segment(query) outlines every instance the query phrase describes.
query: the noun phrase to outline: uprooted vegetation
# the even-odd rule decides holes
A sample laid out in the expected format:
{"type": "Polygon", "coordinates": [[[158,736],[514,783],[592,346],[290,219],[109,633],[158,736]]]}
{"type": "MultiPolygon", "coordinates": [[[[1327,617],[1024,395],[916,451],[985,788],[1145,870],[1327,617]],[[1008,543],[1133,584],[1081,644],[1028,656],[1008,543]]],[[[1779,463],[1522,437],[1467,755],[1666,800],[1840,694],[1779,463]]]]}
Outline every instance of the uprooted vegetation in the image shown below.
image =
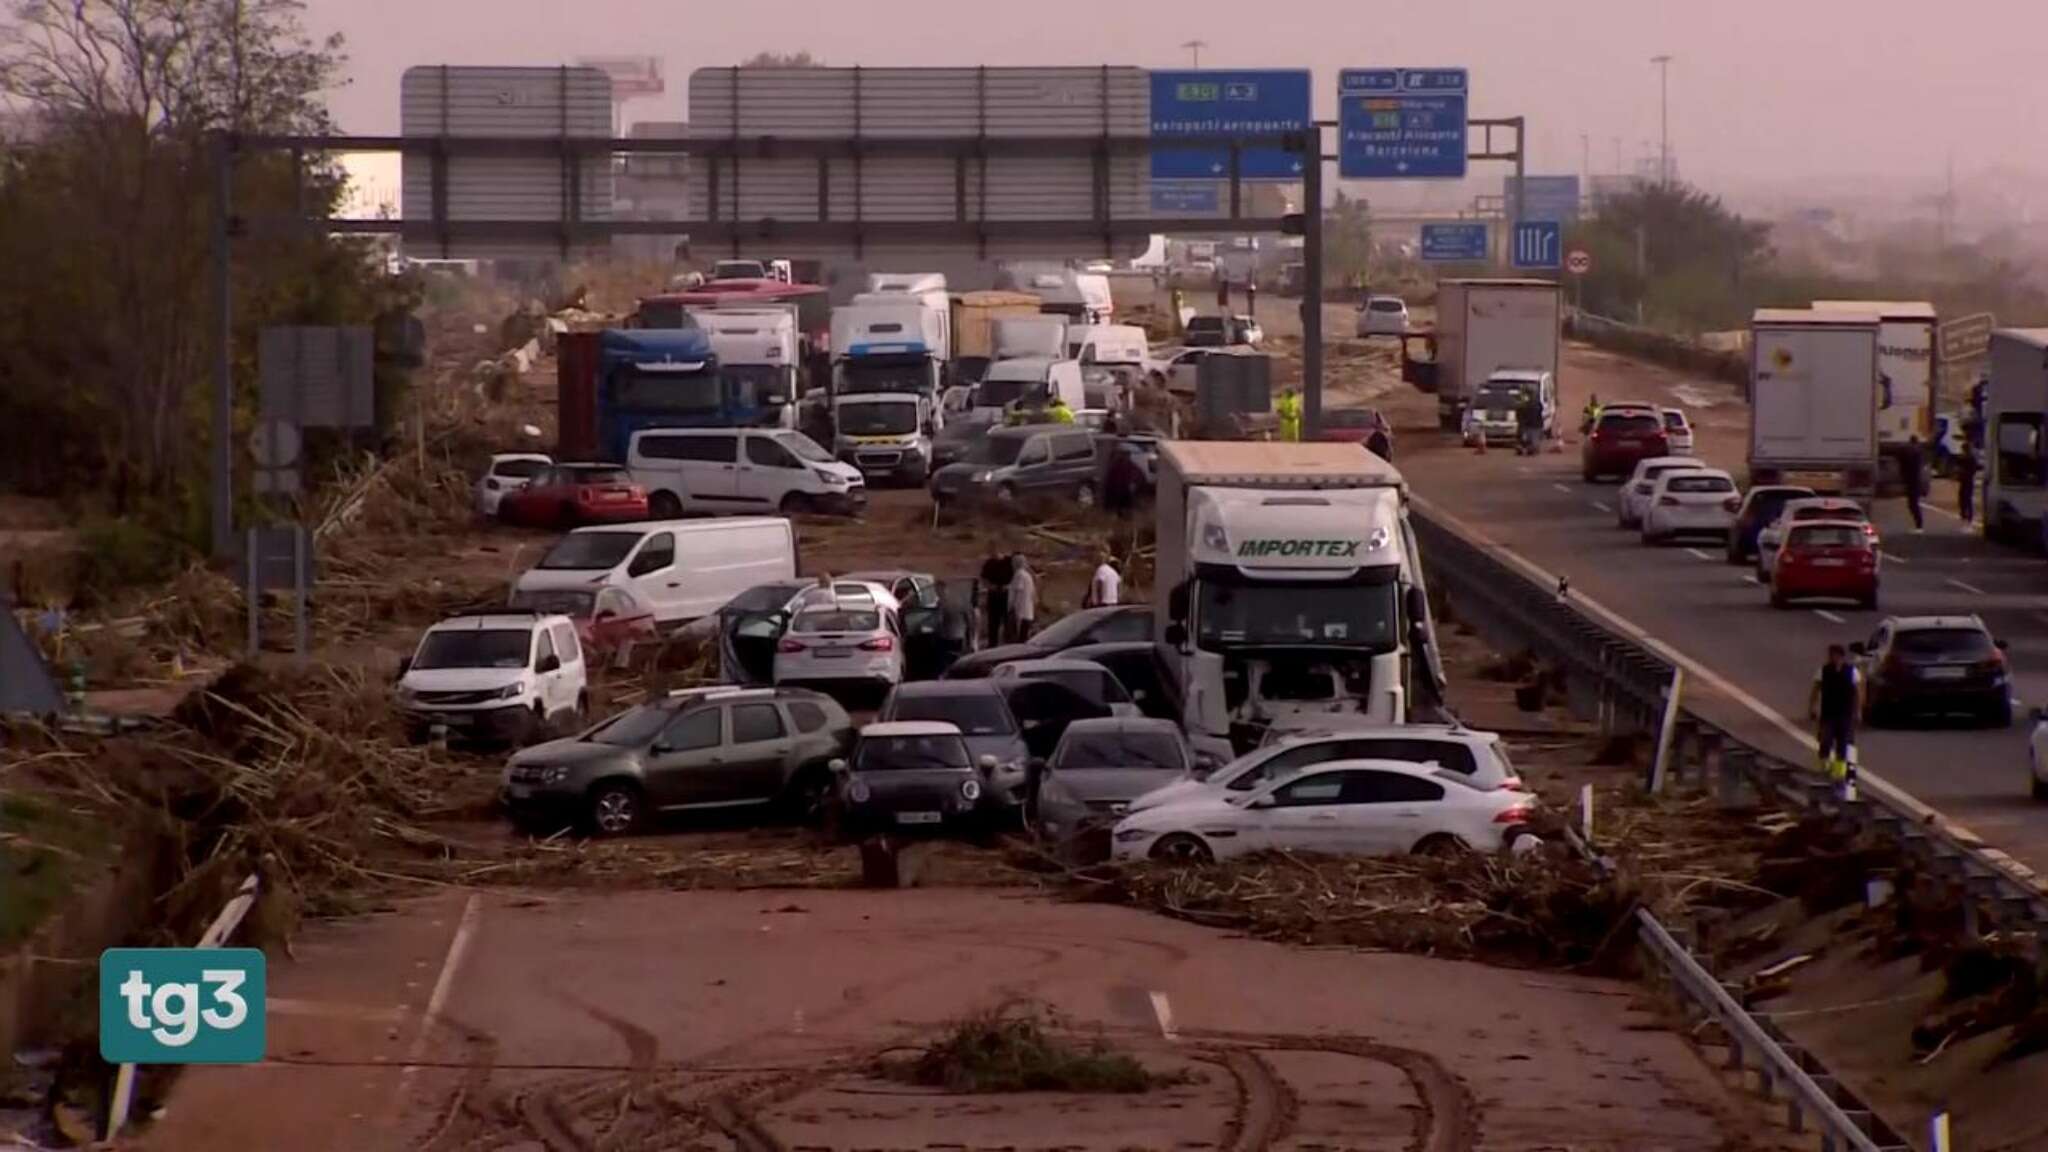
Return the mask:
{"type": "Polygon", "coordinates": [[[1153,1073],[1132,1056],[1113,1050],[1102,1038],[1080,1039],[1057,1029],[1057,1023],[1045,1009],[1005,1006],[955,1023],[937,1040],[911,1057],[878,1060],[873,1070],[883,1078],[958,1093],[1064,1092],[1069,1093],[1131,1094],[1179,1083],[1179,1076],[1153,1073]]]}

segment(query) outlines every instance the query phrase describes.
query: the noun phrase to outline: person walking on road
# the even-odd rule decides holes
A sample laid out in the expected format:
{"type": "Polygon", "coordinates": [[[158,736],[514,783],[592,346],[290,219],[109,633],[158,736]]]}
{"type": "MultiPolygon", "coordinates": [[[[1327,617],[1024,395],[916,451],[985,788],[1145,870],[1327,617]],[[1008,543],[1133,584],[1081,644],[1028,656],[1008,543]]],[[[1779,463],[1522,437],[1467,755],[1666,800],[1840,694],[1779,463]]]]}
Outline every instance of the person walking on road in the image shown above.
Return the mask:
{"type": "Polygon", "coordinates": [[[1278,417],[1280,439],[1287,442],[1298,442],[1301,438],[1302,409],[1300,395],[1296,389],[1289,387],[1283,391],[1275,404],[1275,410],[1278,417]]]}
{"type": "Polygon", "coordinates": [[[1256,319],[1256,309],[1257,287],[1255,281],[1248,280],[1245,287],[1246,315],[1251,318],[1256,319]]]}
{"type": "Polygon", "coordinates": [[[1582,434],[1590,433],[1598,423],[1602,407],[1599,397],[1596,393],[1591,395],[1582,412],[1582,434]]]}
{"type": "Polygon", "coordinates": [[[1924,460],[1919,439],[1916,435],[1910,437],[1899,456],[1899,467],[1907,508],[1914,523],[1914,531],[1918,533],[1924,530],[1923,515],[1920,504],[1924,483],[1924,460]]]}
{"type": "Polygon", "coordinates": [[[984,561],[980,574],[986,620],[984,629],[985,645],[992,646],[1004,643],[1010,619],[1009,602],[1010,586],[1013,576],[1012,562],[1008,556],[991,555],[984,561]]]}
{"type": "Polygon", "coordinates": [[[1009,589],[1009,602],[1011,631],[1008,643],[1021,643],[1031,636],[1035,620],[1037,592],[1035,576],[1030,569],[1026,558],[1021,552],[1012,556],[1012,573],[1009,589]]]}
{"type": "Polygon", "coordinates": [[[1127,518],[1135,507],[1142,478],[1140,467],[1133,457],[1131,449],[1123,443],[1113,443],[1110,449],[1103,491],[1105,509],[1118,516],[1127,518]]]}
{"type": "Polygon", "coordinates": [[[1230,283],[1228,275],[1219,270],[1217,274],[1217,305],[1220,312],[1227,314],[1230,306],[1230,283]]]}
{"type": "Polygon", "coordinates": [[[1121,577],[1110,554],[1104,553],[1091,579],[1090,587],[1083,606],[1091,608],[1116,605],[1120,603],[1121,577]]]}
{"type": "Polygon", "coordinates": [[[1848,659],[1848,653],[1842,644],[1830,644],[1826,661],[1815,675],[1809,695],[1809,718],[1817,721],[1818,753],[1822,769],[1833,783],[1845,784],[1852,779],[1856,760],[1855,745],[1855,723],[1861,711],[1863,686],[1859,671],[1848,659]]]}
{"type": "Polygon", "coordinates": [[[1964,530],[1969,531],[1974,521],[1976,488],[1979,465],[1974,446],[1966,441],[1955,463],[1958,488],[1958,512],[1964,524],[1964,530]]]}

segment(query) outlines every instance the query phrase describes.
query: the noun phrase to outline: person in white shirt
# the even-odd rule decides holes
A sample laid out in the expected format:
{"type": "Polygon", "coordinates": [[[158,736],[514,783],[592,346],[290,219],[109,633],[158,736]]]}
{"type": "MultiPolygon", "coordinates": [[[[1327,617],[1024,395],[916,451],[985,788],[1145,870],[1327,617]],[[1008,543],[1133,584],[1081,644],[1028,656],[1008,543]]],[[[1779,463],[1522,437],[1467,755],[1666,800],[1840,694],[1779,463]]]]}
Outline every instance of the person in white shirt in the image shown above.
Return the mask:
{"type": "Polygon", "coordinates": [[[1014,569],[1009,588],[1009,603],[1012,633],[1010,643],[1019,643],[1030,637],[1035,619],[1036,599],[1036,575],[1029,569],[1026,557],[1021,552],[1014,555],[1014,569]]]}
{"type": "Polygon", "coordinates": [[[1116,568],[1112,557],[1104,555],[1092,578],[1085,607],[1115,606],[1120,602],[1121,577],[1116,568]]]}

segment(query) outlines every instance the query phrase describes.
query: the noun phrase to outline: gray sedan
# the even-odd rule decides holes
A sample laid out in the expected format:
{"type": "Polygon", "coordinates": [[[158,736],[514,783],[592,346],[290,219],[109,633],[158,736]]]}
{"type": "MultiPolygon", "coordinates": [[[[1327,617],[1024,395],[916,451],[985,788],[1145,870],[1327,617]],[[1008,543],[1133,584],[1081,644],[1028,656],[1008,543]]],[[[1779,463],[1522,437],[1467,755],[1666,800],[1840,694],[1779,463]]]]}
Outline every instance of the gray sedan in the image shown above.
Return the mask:
{"type": "Polygon", "coordinates": [[[1069,726],[1050,760],[1031,763],[1026,819],[1035,834],[1085,855],[1108,856],[1107,830],[1126,813],[1132,799],[1188,775],[1194,759],[1178,726],[1165,720],[1123,716],[1075,721],[1069,726]]]}

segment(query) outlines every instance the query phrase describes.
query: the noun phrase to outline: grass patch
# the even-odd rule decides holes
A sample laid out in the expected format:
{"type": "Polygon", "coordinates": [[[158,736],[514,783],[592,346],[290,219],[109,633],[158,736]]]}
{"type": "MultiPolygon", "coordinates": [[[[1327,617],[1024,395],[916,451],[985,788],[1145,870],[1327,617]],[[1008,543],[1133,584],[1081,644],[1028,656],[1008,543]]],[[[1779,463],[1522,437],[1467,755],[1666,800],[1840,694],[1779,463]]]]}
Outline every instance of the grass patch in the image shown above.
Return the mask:
{"type": "Polygon", "coordinates": [[[1080,1044],[1051,1032],[1037,1014],[1014,1014],[1000,1009],[956,1023],[941,1039],[912,1058],[881,1061],[878,1071],[887,1079],[960,1093],[1062,1092],[1114,1094],[1140,1093],[1178,1081],[1178,1077],[1155,1075],[1130,1056],[1110,1050],[1101,1040],[1080,1044]]]}
{"type": "Polygon", "coordinates": [[[25,940],[67,898],[78,879],[92,862],[94,846],[105,838],[95,839],[90,821],[50,801],[14,792],[0,792],[0,948],[11,948],[25,940]]]}

